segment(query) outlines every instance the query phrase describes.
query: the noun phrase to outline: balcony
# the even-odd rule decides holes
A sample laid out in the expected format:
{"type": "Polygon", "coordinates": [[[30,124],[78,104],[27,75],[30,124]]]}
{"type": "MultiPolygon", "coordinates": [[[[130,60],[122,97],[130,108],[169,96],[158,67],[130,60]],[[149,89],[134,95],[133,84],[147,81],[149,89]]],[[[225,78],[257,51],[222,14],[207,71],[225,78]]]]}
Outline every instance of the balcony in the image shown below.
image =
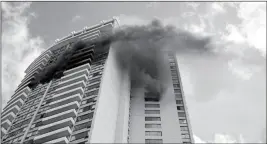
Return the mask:
{"type": "Polygon", "coordinates": [[[47,143],[52,141],[50,140],[55,140],[55,141],[60,138],[65,137],[66,137],[70,136],[71,132],[71,129],[69,127],[65,127],[65,128],[58,129],[58,130],[43,134],[39,135],[34,138],[34,143],[47,143]]]}
{"type": "Polygon", "coordinates": [[[42,120],[43,125],[45,125],[58,121],[66,119],[71,117],[73,118],[77,116],[77,114],[76,110],[72,109],[67,111],[66,111],[52,116],[44,118],[42,120]]]}
{"type": "Polygon", "coordinates": [[[28,73],[30,69],[36,65],[37,62],[38,64],[38,62],[46,60],[47,62],[48,58],[49,60],[51,56],[49,56],[53,54],[52,53],[51,51],[47,51],[47,52],[43,54],[45,55],[40,54],[42,55],[40,56],[31,63],[25,71],[25,73],[28,73]]]}
{"type": "Polygon", "coordinates": [[[62,93],[57,94],[53,96],[53,100],[55,101],[66,98],[73,95],[78,94],[83,95],[84,91],[81,87],[73,89],[72,89],[62,93]]]}
{"type": "Polygon", "coordinates": [[[1,130],[2,134],[7,134],[7,130],[2,127],[1,130]]]}
{"type": "Polygon", "coordinates": [[[70,103],[63,105],[62,105],[58,107],[56,107],[52,109],[47,110],[46,113],[47,116],[51,116],[56,114],[64,112],[71,109],[78,109],[79,105],[80,106],[78,102],[76,101],[70,103]]]}
{"type": "Polygon", "coordinates": [[[27,87],[27,86],[30,82],[31,81],[27,82],[20,86],[14,91],[17,92],[18,92],[22,90],[27,87]]]}
{"type": "Polygon", "coordinates": [[[16,105],[14,106],[8,110],[4,111],[1,116],[4,118],[6,116],[10,113],[13,112],[14,114],[18,114],[16,113],[21,109],[16,105]]]}
{"type": "Polygon", "coordinates": [[[9,125],[10,127],[12,123],[10,122],[12,121],[10,121],[7,119],[1,123],[1,127],[7,130],[9,127],[9,125]]]}
{"type": "Polygon", "coordinates": [[[55,122],[44,126],[39,127],[38,132],[41,135],[63,128],[67,127],[71,127],[73,126],[75,122],[73,118],[71,117],[69,118],[58,121],[55,122]]]}
{"type": "Polygon", "coordinates": [[[31,92],[31,89],[28,87],[27,87],[22,90],[17,92],[13,95],[10,97],[12,98],[17,96],[24,92],[25,92],[26,96],[27,95],[31,92]]]}
{"type": "Polygon", "coordinates": [[[67,138],[66,137],[62,137],[57,139],[44,143],[45,144],[54,144],[58,143],[59,144],[68,144],[69,142],[67,138]]]}
{"type": "Polygon", "coordinates": [[[84,70],[77,71],[71,74],[63,76],[61,79],[62,82],[67,81],[71,79],[75,78],[82,75],[89,75],[89,71],[86,69],[82,69],[84,70]]]}
{"type": "Polygon", "coordinates": [[[2,118],[1,121],[5,121],[7,119],[11,121],[17,116],[12,112],[11,113],[7,115],[6,115],[4,118],[2,114],[2,118]]]}
{"type": "Polygon", "coordinates": [[[4,109],[5,110],[7,110],[15,105],[18,105],[16,106],[21,107],[24,103],[23,98],[22,100],[21,98],[13,102],[8,104],[4,109]]]}
{"type": "Polygon", "coordinates": [[[75,94],[75,95],[61,99],[58,100],[51,103],[49,103],[50,110],[51,109],[52,109],[56,107],[60,107],[59,106],[67,104],[75,101],[80,102],[82,99],[81,94],[75,94]]]}
{"type": "Polygon", "coordinates": [[[86,69],[90,69],[90,65],[89,64],[86,64],[82,65],[78,67],[71,69],[68,70],[64,72],[64,75],[68,75],[73,73],[79,71],[86,69]]]}
{"type": "Polygon", "coordinates": [[[153,101],[158,102],[160,99],[160,93],[150,92],[145,92],[145,101],[153,101]]]}
{"type": "Polygon", "coordinates": [[[77,67],[81,65],[88,64],[88,63],[91,64],[92,60],[91,56],[90,58],[85,59],[80,61],[76,63],[69,63],[67,69],[66,67],[67,70],[77,67]]]}
{"type": "Polygon", "coordinates": [[[62,80],[59,84],[60,87],[64,87],[74,83],[81,82],[81,81],[86,82],[87,78],[88,78],[86,74],[83,74],[83,75],[70,79],[62,82],[62,80]]]}
{"type": "Polygon", "coordinates": [[[86,83],[85,85],[85,82],[76,82],[78,83],[74,83],[70,85],[56,89],[55,92],[57,94],[59,94],[67,91],[73,89],[81,87],[81,88],[85,87],[86,83]]]}

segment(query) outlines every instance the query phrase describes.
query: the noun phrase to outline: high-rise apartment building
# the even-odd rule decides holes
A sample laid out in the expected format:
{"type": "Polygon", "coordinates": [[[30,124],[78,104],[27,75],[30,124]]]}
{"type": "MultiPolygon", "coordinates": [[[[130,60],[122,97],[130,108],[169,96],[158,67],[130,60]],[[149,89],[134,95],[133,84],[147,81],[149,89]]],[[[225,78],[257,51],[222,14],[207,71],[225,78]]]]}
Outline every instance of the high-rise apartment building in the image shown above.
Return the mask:
{"type": "Polygon", "coordinates": [[[182,87],[177,64],[175,56],[171,54],[166,54],[169,59],[169,63],[166,68],[170,75],[170,80],[169,87],[159,101],[155,100],[151,94],[137,89],[131,89],[130,82],[128,74],[119,70],[115,57],[116,48],[111,47],[107,44],[98,45],[93,43],[89,45],[77,47],[69,57],[67,63],[62,61],[62,53],[70,49],[77,41],[81,40],[89,42],[104,35],[108,35],[116,24],[116,19],[110,20],[89,28],[85,28],[79,32],[74,32],[70,35],[58,41],[51,47],[45,51],[35,60],[30,65],[25,71],[26,75],[18,87],[1,114],[1,129],[2,143],[21,143],[25,144],[42,143],[75,143],[80,144],[88,142],[93,143],[192,143],[193,141],[186,107],[183,95],[182,87]],[[43,71],[48,71],[39,83],[32,83],[43,71]],[[51,75],[51,71],[57,72],[51,75]]]}

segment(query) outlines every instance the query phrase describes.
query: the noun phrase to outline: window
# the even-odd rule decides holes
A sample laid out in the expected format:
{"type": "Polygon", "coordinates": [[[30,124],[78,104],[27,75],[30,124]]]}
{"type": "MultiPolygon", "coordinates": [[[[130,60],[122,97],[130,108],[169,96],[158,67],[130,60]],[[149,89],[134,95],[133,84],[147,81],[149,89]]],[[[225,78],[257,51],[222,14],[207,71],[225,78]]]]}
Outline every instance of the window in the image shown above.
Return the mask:
{"type": "Polygon", "coordinates": [[[160,114],[160,111],[158,110],[145,110],[145,114],[160,114]]]}
{"type": "Polygon", "coordinates": [[[180,94],[175,94],[175,97],[178,98],[182,98],[182,95],[180,94]]]}
{"type": "Polygon", "coordinates": [[[91,128],[91,121],[87,122],[86,122],[82,124],[77,125],[74,127],[74,131],[76,131],[86,128],[91,128]]]}
{"type": "Polygon", "coordinates": [[[191,140],[189,139],[183,139],[183,143],[191,144],[191,140]]]}
{"type": "Polygon", "coordinates": [[[173,84],[174,89],[175,88],[179,88],[179,84],[173,84]]]}
{"type": "Polygon", "coordinates": [[[181,127],[181,131],[188,131],[188,127],[186,126],[181,126],[180,129],[181,127]]]}
{"type": "Polygon", "coordinates": [[[161,118],[159,117],[145,117],[145,121],[161,121],[161,118]]]}
{"type": "Polygon", "coordinates": [[[93,114],[95,113],[92,112],[88,114],[87,114],[77,117],[77,122],[87,119],[92,119],[93,118],[93,114]]]}
{"type": "Polygon", "coordinates": [[[179,81],[174,79],[173,80],[173,84],[179,84],[179,81]]]}
{"type": "Polygon", "coordinates": [[[88,81],[91,83],[98,82],[101,80],[101,77],[97,78],[94,79],[88,81]]]}
{"type": "Polygon", "coordinates": [[[176,75],[177,76],[172,76],[173,81],[174,80],[178,80],[178,76],[176,75]]]}
{"type": "Polygon", "coordinates": [[[147,136],[162,136],[162,132],[160,131],[146,131],[145,134],[147,136]]]}
{"type": "Polygon", "coordinates": [[[190,138],[189,134],[183,134],[181,135],[182,139],[189,139],[190,138]]]}
{"type": "Polygon", "coordinates": [[[183,104],[183,101],[181,100],[176,100],[176,104],[183,104]]]}
{"type": "Polygon", "coordinates": [[[86,88],[88,89],[86,90],[90,90],[95,88],[99,88],[100,87],[100,83],[99,83],[92,85],[86,88]]]}
{"type": "Polygon", "coordinates": [[[161,124],[145,124],[145,128],[161,128],[161,124]]]}
{"type": "Polygon", "coordinates": [[[175,63],[176,62],[170,62],[170,66],[176,66],[175,63]]]}
{"type": "MultiPolygon", "coordinates": [[[[176,69],[176,66],[170,66],[171,69],[176,69]]],[[[176,75],[176,74],[175,73],[175,75],[176,75]]]]}
{"type": "Polygon", "coordinates": [[[85,107],[84,107],[79,110],[80,113],[83,112],[90,110],[93,110],[94,109],[94,105],[90,105],[85,107]]]}
{"type": "Polygon", "coordinates": [[[82,100],[82,105],[87,104],[92,102],[96,102],[96,97],[97,99],[96,95],[95,97],[87,99],[83,101],[82,100]]]}
{"type": "Polygon", "coordinates": [[[97,95],[99,91],[99,89],[89,92],[85,93],[85,97],[88,97],[93,95],[97,95]]]}
{"type": "Polygon", "coordinates": [[[181,89],[174,89],[174,92],[177,93],[181,93],[181,89]]]}
{"type": "Polygon", "coordinates": [[[76,139],[88,138],[88,133],[90,132],[83,132],[72,136],[71,139],[71,141],[78,140],[76,139]]]}
{"type": "Polygon", "coordinates": [[[102,75],[102,71],[94,73],[91,75],[94,77],[101,75],[102,75]]]}
{"type": "Polygon", "coordinates": [[[160,108],[160,105],[158,104],[145,104],[145,108],[160,108]]]}
{"type": "Polygon", "coordinates": [[[181,117],[186,117],[185,112],[178,112],[178,116],[181,117]]]}
{"type": "Polygon", "coordinates": [[[179,123],[182,124],[187,124],[187,123],[186,119],[179,119],[179,123]]]}
{"type": "Polygon", "coordinates": [[[145,143],[152,143],[150,144],[159,143],[163,143],[163,140],[161,139],[147,139],[146,138],[145,143]]]}
{"type": "Polygon", "coordinates": [[[184,107],[182,106],[177,106],[177,110],[184,110],[184,107]]]}

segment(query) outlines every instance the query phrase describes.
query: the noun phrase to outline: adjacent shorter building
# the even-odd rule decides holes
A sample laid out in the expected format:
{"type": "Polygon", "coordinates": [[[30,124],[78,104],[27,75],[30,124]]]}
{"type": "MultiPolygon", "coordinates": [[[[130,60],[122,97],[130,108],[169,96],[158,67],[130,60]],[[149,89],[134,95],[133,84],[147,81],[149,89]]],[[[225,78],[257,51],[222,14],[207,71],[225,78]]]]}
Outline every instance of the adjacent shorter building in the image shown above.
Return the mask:
{"type": "Polygon", "coordinates": [[[35,86],[32,85],[32,81],[37,78],[40,73],[55,64],[62,53],[73,46],[77,41],[82,40],[89,43],[103,35],[108,35],[117,24],[116,19],[107,21],[103,21],[99,24],[82,30],[78,32],[74,32],[70,35],[57,41],[54,45],[42,53],[38,58],[33,61],[25,71],[26,75],[8,102],[1,115],[1,129],[2,143],[21,143],[25,144],[42,143],[75,143],[80,144],[89,142],[92,143],[192,143],[193,141],[189,120],[176,58],[174,55],[165,53],[169,60],[165,70],[169,72],[169,87],[163,95],[160,101],[153,99],[153,93],[147,93],[138,89],[132,89],[131,87],[128,73],[122,72],[118,69],[118,64],[115,58],[115,49],[108,44],[104,45],[96,45],[93,43],[77,49],[71,56],[65,67],[57,72],[63,75],[59,77],[46,77],[47,82],[39,83],[35,86]]]}

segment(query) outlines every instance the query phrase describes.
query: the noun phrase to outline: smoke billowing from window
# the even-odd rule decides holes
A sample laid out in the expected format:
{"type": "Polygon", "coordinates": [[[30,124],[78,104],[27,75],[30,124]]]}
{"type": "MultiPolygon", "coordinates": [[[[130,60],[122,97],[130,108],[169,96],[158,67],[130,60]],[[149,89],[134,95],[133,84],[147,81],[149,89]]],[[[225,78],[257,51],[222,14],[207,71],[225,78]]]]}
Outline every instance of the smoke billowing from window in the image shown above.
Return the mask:
{"type": "Polygon", "coordinates": [[[74,52],[81,47],[85,47],[87,45],[94,44],[102,46],[109,44],[115,48],[116,54],[116,58],[120,67],[122,72],[126,69],[130,69],[130,78],[132,87],[145,87],[146,91],[151,92],[158,93],[162,93],[166,88],[166,84],[164,81],[164,76],[166,75],[163,70],[166,66],[166,62],[167,60],[163,53],[166,51],[170,51],[174,53],[195,53],[210,52],[211,50],[209,45],[210,43],[210,38],[204,37],[196,36],[189,32],[177,29],[171,26],[163,26],[159,20],[153,20],[150,24],[146,25],[138,26],[124,26],[120,28],[114,30],[112,34],[108,35],[105,35],[94,41],[83,43],[85,42],[78,42],[72,47],[68,50],[59,56],[56,62],[47,67],[43,72],[39,73],[34,81],[32,81],[31,85],[41,82],[41,83],[45,82],[49,80],[59,71],[65,68],[69,59],[74,52]]]}
{"type": "Polygon", "coordinates": [[[171,26],[163,26],[159,20],[153,20],[150,24],[141,26],[125,26],[121,28],[115,30],[113,34],[109,37],[103,38],[102,40],[111,42],[111,46],[116,49],[116,54],[119,65],[120,63],[121,70],[128,68],[130,69],[130,75],[131,83],[132,87],[137,87],[144,86],[147,92],[162,93],[166,88],[166,84],[164,80],[166,75],[164,70],[162,69],[166,68],[167,59],[163,56],[165,51],[169,51],[174,53],[196,53],[194,54],[211,52],[210,42],[210,38],[197,36],[189,32],[177,29],[171,26]]]}

